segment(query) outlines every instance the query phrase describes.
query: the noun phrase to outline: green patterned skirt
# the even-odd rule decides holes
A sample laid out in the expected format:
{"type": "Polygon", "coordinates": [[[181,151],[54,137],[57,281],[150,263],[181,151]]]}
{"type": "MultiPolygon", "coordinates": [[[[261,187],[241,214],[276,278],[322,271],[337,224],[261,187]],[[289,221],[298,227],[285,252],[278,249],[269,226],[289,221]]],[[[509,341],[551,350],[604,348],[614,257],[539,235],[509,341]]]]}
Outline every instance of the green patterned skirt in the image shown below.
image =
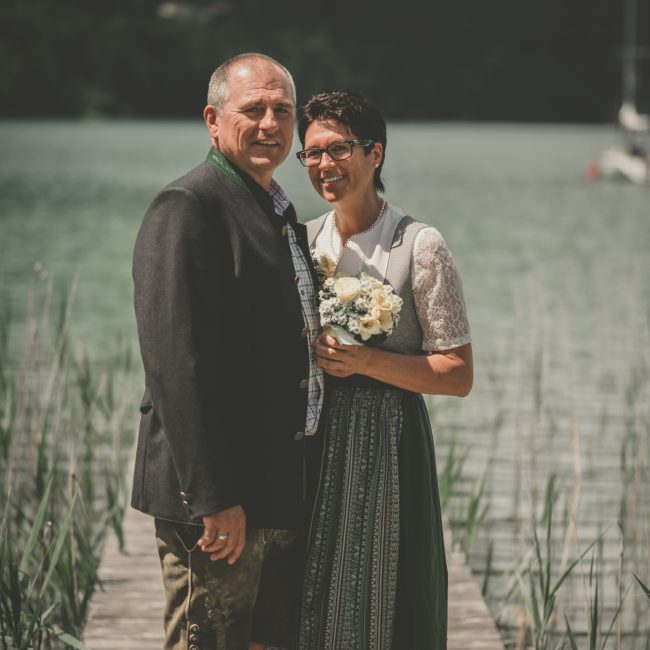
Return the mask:
{"type": "Polygon", "coordinates": [[[422,395],[364,378],[353,378],[328,382],[328,400],[323,414],[321,430],[324,436],[323,465],[310,528],[299,614],[298,650],[445,650],[447,634],[447,574],[432,433],[422,395]]]}

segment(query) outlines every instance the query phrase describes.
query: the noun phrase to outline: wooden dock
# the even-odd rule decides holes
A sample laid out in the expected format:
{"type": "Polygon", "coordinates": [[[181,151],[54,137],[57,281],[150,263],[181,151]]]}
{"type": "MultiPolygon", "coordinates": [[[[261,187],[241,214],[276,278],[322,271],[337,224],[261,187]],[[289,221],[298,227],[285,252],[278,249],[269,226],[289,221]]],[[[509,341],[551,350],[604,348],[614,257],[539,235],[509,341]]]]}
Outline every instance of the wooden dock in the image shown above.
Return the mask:
{"type": "MultiPolygon", "coordinates": [[[[97,591],[92,601],[90,621],[85,632],[84,643],[92,650],[162,650],[162,629],[163,589],[151,518],[129,509],[125,521],[126,554],[120,554],[114,535],[110,537],[106,545],[100,575],[105,589],[97,591]]],[[[462,554],[448,550],[449,590],[449,617],[448,650],[503,650],[503,644],[473,576],[462,554]]],[[[394,650],[425,650],[425,649],[399,649],[394,650]]],[[[447,549],[452,548],[448,538],[447,549]]]]}

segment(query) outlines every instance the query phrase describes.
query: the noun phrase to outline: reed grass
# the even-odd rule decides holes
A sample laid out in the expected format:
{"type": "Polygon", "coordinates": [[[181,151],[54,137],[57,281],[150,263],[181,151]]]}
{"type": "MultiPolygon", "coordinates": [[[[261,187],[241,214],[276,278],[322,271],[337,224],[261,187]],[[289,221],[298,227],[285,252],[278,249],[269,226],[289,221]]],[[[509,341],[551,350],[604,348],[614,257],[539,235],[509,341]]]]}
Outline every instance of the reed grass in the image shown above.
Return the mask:
{"type": "MultiPolygon", "coordinates": [[[[526,609],[532,641],[536,650],[546,650],[552,646],[551,623],[555,610],[558,593],[564,582],[578,564],[581,558],[572,561],[562,573],[555,575],[554,568],[553,539],[553,517],[557,496],[555,475],[551,474],[547,481],[545,492],[544,509],[541,524],[545,533],[543,543],[539,538],[537,521],[533,517],[532,526],[532,543],[531,552],[524,559],[514,575],[513,586],[509,593],[510,597],[517,587],[526,609]]],[[[591,549],[592,543],[585,553],[591,549]]]]}
{"type": "Polygon", "coordinates": [[[443,510],[447,510],[452,496],[458,492],[460,484],[463,479],[463,470],[469,451],[466,447],[460,450],[456,440],[452,440],[447,450],[445,461],[442,472],[438,475],[438,482],[441,506],[443,510]]]}
{"type": "MultiPolygon", "coordinates": [[[[551,474],[547,480],[542,518],[539,525],[534,516],[531,523],[531,544],[527,553],[513,574],[510,588],[506,598],[510,601],[517,593],[523,603],[525,615],[521,620],[518,640],[514,646],[519,650],[533,647],[537,650],[559,650],[563,648],[578,650],[580,637],[574,630],[566,613],[561,613],[564,624],[564,633],[556,629],[555,622],[560,591],[573,572],[579,571],[582,580],[584,593],[584,612],[587,631],[586,640],[589,650],[606,650],[614,647],[618,650],[622,649],[622,632],[620,622],[627,597],[634,583],[624,586],[623,560],[624,550],[623,535],[621,529],[619,567],[616,587],[619,595],[617,605],[609,619],[605,620],[603,590],[600,577],[603,572],[603,532],[583,550],[576,536],[577,556],[566,565],[560,564],[558,570],[554,550],[554,513],[559,492],[557,488],[555,475],[551,474]],[[585,572],[584,563],[589,557],[589,569],[585,572]],[[539,528],[544,536],[539,535],[539,528]]],[[[633,578],[650,601],[650,588],[637,576],[633,574],[633,578]]],[[[646,635],[644,649],[650,642],[650,634],[646,635]]],[[[635,645],[637,635],[633,633],[631,643],[635,645]]],[[[650,606],[645,612],[650,615],[650,606]]]]}
{"type": "MultiPolygon", "coordinates": [[[[491,359],[477,362],[478,379],[475,390],[483,390],[491,397],[482,413],[473,413],[472,432],[479,436],[489,478],[481,501],[488,510],[468,558],[474,571],[483,577],[483,591],[504,635],[505,642],[516,648],[539,644],[534,635],[546,637],[541,647],[572,647],[571,639],[581,648],[595,640],[598,649],[606,639],[606,648],[649,649],[650,608],[638,582],[630,592],[634,571],[646,586],[650,557],[648,482],[650,465],[650,331],[645,293],[631,296],[629,319],[616,313],[614,323],[594,323],[611,329],[603,332],[609,342],[613,332],[623,344],[611,358],[608,345],[596,345],[600,330],[588,331],[577,349],[563,325],[562,314],[535,285],[515,294],[516,323],[506,351],[490,350],[491,359]],[[550,545],[544,515],[550,473],[554,473],[557,502],[554,506],[550,545]],[[579,536],[591,542],[602,533],[603,555],[591,550],[581,561],[576,546],[579,536]],[[539,557],[551,577],[546,593],[541,590],[539,557]],[[626,550],[617,554],[613,534],[619,520],[622,531],[618,545],[626,550]],[[552,588],[570,567],[570,572],[550,600],[552,588]],[[601,636],[590,636],[595,616],[601,636]],[[581,597],[581,575],[584,571],[587,590],[581,597]],[[499,493],[499,480],[503,480],[509,491],[499,493]],[[496,530],[498,534],[496,548],[490,538],[496,530]],[[593,572],[589,583],[591,553],[593,552],[593,572]],[[620,451],[618,469],[615,463],[617,446],[620,451]],[[598,607],[593,603],[598,582],[598,607]],[[544,625],[550,604],[553,611],[544,625]],[[536,593],[531,595],[531,575],[536,593]],[[492,574],[486,587],[486,571],[492,574]],[[525,592],[516,579],[521,576],[525,592]],[[502,497],[492,504],[493,495],[502,497]]],[[[484,468],[465,462],[459,485],[478,482],[484,468]]],[[[470,460],[477,451],[469,443],[463,452],[470,460]]],[[[439,417],[438,429],[457,424],[439,417]]],[[[462,442],[457,442],[454,454],[458,457],[462,442]]],[[[455,511],[461,519],[468,511],[455,511]]]]}
{"type": "Polygon", "coordinates": [[[124,347],[107,346],[101,357],[90,359],[74,341],[71,329],[72,309],[79,277],[74,279],[65,299],[56,304],[53,281],[38,267],[33,275],[28,298],[29,319],[26,325],[26,340],[17,353],[9,348],[10,315],[5,306],[0,314],[0,473],[5,478],[0,500],[1,523],[0,534],[0,649],[5,650],[52,650],[63,647],[86,648],[80,640],[88,616],[91,596],[98,583],[98,571],[104,537],[111,527],[123,542],[121,523],[126,504],[126,478],[123,469],[132,445],[132,414],[136,412],[133,385],[135,373],[130,354],[124,347]]]}
{"type": "Polygon", "coordinates": [[[650,587],[649,587],[635,574],[633,574],[633,576],[636,581],[641,588],[643,592],[647,597],[650,601],[650,587]]]}

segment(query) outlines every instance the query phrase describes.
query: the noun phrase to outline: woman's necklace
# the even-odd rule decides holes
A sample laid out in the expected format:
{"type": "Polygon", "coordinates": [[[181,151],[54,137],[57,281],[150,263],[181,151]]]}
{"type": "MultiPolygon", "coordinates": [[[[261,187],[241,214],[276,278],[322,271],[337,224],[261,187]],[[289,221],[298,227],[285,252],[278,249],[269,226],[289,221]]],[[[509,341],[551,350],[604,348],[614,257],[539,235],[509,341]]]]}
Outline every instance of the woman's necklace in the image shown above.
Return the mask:
{"type": "Polygon", "coordinates": [[[335,258],[335,265],[337,265],[349,241],[354,237],[358,237],[369,232],[378,225],[382,218],[386,208],[387,204],[386,200],[382,200],[382,206],[375,220],[365,229],[349,237],[344,244],[336,222],[336,211],[332,212],[331,224],[329,234],[329,242],[331,251],[334,253],[335,249],[334,244],[334,233],[335,231],[339,241],[338,252],[335,258]]]}

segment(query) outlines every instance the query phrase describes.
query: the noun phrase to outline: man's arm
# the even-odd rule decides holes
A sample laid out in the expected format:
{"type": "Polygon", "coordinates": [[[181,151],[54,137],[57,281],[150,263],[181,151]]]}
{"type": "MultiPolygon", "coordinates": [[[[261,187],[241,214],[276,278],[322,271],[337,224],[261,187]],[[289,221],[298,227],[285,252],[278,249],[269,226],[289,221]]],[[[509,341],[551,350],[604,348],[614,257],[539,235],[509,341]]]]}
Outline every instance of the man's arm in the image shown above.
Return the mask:
{"type": "Polygon", "coordinates": [[[208,220],[197,197],[186,188],[172,188],[164,191],[157,197],[145,216],[136,244],[134,255],[135,306],[142,356],[154,409],[161,421],[172,456],[179,485],[179,498],[193,519],[225,510],[240,503],[241,498],[229,453],[234,432],[227,429],[233,421],[233,400],[225,391],[228,375],[235,362],[230,346],[221,344],[227,339],[228,312],[234,289],[227,238],[216,233],[217,222],[212,214],[208,220]],[[222,319],[216,317],[218,311],[225,313],[222,319]]]}

